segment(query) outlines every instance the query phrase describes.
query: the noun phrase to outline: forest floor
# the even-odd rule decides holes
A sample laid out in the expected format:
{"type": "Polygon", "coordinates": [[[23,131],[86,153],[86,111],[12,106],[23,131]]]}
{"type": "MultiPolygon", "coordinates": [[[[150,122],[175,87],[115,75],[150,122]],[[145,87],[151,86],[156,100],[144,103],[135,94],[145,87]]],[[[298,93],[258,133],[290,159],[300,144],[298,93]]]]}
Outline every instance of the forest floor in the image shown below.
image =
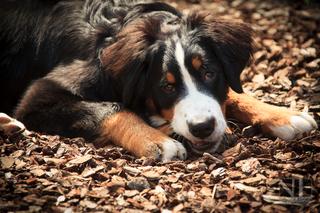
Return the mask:
{"type": "MultiPolygon", "coordinates": [[[[122,148],[109,146],[104,149],[97,149],[80,138],[66,138],[35,133],[27,137],[17,134],[10,137],[0,130],[0,212],[130,212],[134,213],[143,212],[320,212],[320,131],[316,130],[304,138],[287,141],[283,141],[278,138],[261,137],[258,127],[244,125],[233,121],[234,143],[222,145],[220,151],[212,155],[221,160],[217,161],[209,155],[195,157],[190,152],[187,160],[162,163],[150,158],[136,158],[122,148]]],[[[229,1],[218,0],[210,1],[189,0],[168,2],[186,13],[196,10],[206,10],[228,19],[239,19],[251,24],[258,32],[257,41],[258,47],[251,65],[245,69],[241,76],[245,92],[266,103],[289,108],[296,111],[308,111],[320,124],[320,12],[319,5],[306,6],[303,1],[245,1],[241,0],[229,1]]]]}

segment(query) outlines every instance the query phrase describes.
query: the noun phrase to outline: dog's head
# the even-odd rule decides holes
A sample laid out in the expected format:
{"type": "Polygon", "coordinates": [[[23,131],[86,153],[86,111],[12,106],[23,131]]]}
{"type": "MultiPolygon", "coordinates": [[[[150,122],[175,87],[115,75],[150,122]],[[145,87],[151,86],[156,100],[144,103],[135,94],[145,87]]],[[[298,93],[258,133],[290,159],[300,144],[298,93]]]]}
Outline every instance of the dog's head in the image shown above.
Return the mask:
{"type": "Polygon", "coordinates": [[[174,132],[189,140],[189,143],[196,153],[214,152],[226,130],[225,109],[225,103],[229,86],[238,93],[242,92],[239,76],[252,54],[253,50],[253,29],[246,24],[217,19],[208,14],[200,13],[195,13],[183,18],[168,13],[161,16],[147,16],[142,19],[138,19],[122,29],[116,38],[116,42],[105,50],[102,61],[104,67],[111,76],[122,83],[122,101],[125,105],[138,111],[138,107],[149,113],[152,126],[157,127],[168,123],[174,132]]]}

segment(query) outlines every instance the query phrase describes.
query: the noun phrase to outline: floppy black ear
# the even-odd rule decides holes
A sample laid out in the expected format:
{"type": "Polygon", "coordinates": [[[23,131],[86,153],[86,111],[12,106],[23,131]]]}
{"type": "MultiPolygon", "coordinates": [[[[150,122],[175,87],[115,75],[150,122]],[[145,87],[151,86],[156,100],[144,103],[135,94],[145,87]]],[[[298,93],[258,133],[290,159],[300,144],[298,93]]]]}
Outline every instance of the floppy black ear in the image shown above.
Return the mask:
{"type": "Polygon", "coordinates": [[[139,19],[131,25],[124,27],[116,37],[116,42],[104,50],[100,57],[102,62],[102,67],[107,73],[107,75],[115,79],[118,85],[119,90],[122,94],[122,98],[121,102],[126,106],[130,106],[134,105],[135,99],[138,98],[141,92],[144,88],[144,81],[146,77],[146,72],[148,69],[148,60],[152,46],[156,40],[160,40],[162,39],[160,31],[160,21],[151,17],[148,17],[143,20],[139,19]]]}
{"type": "Polygon", "coordinates": [[[230,87],[235,91],[239,93],[243,92],[240,80],[240,75],[249,60],[253,54],[255,43],[253,37],[255,33],[253,29],[248,24],[227,20],[215,18],[211,15],[207,13],[193,13],[189,18],[189,26],[201,38],[206,45],[210,46],[222,63],[230,87]]]}

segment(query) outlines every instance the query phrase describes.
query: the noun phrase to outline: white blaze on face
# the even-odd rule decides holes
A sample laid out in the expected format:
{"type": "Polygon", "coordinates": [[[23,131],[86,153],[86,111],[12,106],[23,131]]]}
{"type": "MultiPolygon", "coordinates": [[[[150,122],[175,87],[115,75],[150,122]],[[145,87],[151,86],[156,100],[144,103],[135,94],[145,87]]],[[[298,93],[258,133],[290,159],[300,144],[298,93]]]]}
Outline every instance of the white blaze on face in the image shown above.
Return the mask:
{"type": "Polygon", "coordinates": [[[226,122],[222,113],[221,108],[217,100],[213,97],[198,90],[192,77],[189,73],[185,65],[184,60],[184,52],[180,40],[176,44],[175,57],[179,65],[186,91],[186,96],[181,100],[177,103],[174,109],[174,116],[171,124],[173,131],[181,135],[194,142],[198,141],[217,142],[221,139],[226,129],[226,122]],[[189,130],[188,123],[200,123],[210,119],[215,118],[215,128],[212,134],[206,138],[202,139],[196,137],[191,134],[189,130]]]}

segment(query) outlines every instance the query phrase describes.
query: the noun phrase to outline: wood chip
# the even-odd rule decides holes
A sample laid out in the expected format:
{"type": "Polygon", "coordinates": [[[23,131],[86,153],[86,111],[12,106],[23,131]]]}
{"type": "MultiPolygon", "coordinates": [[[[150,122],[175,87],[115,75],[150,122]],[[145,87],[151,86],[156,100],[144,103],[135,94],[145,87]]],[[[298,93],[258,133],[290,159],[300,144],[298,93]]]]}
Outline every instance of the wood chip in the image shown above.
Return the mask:
{"type": "Polygon", "coordinates": [[[12,167],[14,163],[15,162],[14,157],[10,156],[4,156],[6,157],[1,157],[1,167],[5,169],[12,167]]]}
{"type": "Polygon", "coordinates": [[[41,177],[45,175],[45,171],[41,169],[36,169],[31,171],[30,171],[34,176],[41,177]]]}
{"type": "Polygon", "coordinates": [[[69,161],[69,164],[81,164],[86,162],[90,160],[91,158],[92,160],[92,156],[91,155],[87,155],[85,156],[76,158],[76,159],[69,161]]]}

